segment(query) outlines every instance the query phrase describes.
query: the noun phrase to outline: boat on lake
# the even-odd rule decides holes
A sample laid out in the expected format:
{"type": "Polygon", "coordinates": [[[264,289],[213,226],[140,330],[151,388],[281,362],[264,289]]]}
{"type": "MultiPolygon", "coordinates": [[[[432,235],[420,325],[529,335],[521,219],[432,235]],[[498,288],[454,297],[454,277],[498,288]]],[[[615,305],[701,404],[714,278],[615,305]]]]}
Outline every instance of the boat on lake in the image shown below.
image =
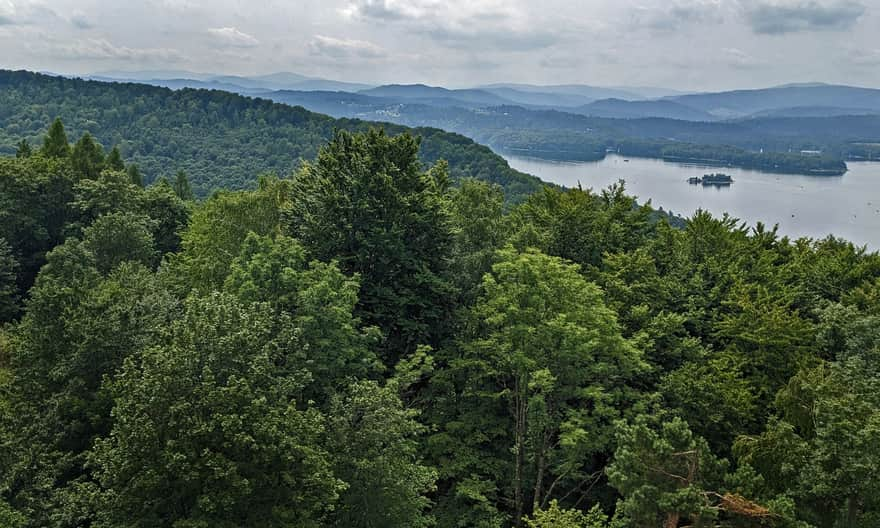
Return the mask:
{"type": "Polygon", "coordinates": [[[692,185],[713,186],[721,187],[724,186],[729,186],[734,182],[730,175],[720,173],[714,174],[706,174],[702,177],[692,177],[688,179],[688,183],[692,185]]]}

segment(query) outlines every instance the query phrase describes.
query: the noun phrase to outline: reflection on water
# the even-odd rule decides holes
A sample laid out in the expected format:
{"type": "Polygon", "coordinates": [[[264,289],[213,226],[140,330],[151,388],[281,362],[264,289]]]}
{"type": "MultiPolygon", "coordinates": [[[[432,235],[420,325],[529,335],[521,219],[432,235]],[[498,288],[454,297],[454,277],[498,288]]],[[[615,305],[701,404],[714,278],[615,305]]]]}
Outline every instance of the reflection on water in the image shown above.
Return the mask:
{"type": "Polygon", "coordinates": [[[769,225],[778,224],[781,233],[794,238],[804,236],[819,238],[831,234],[880,250],[880,163],[862,162],[849,162],[849,172],[842,176],[781,175],[731,168],[723,169],[640,158],[625,158],[610,154],[606,159],[598,162],[557,162],[512,156],[505,156],[513,168],[535,175],[544,180],[569,187],[581,186],[598,190],[624,179],[628,193],[637,196],[641,202],[650,200],[653,206],[687,217],[700,208],[719,215],[726,212],[753,225],[760,220],[769,225]],[[734,183],[728,187],[689,185],[688,178],[720,171],[733,177],[734,183]]]}

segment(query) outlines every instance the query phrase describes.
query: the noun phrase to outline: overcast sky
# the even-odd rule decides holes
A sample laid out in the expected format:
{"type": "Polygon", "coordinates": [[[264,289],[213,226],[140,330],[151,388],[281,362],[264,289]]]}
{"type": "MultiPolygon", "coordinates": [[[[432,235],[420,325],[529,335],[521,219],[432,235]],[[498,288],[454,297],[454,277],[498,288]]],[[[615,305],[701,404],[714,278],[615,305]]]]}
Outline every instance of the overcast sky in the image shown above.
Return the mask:
{"type": "Polygon", "coordinates": [[[765,86],[793,82],[820,81],[880,87],[880,0],[267,0],[116,0],[0,0],[0,68],[46,70],[64,73],[167,69],[238,74],[251,74],[287,71],[348,81],[422,83],[452,86],[474,85],[491,82],[574,83],[704,89],[765,86]]]}

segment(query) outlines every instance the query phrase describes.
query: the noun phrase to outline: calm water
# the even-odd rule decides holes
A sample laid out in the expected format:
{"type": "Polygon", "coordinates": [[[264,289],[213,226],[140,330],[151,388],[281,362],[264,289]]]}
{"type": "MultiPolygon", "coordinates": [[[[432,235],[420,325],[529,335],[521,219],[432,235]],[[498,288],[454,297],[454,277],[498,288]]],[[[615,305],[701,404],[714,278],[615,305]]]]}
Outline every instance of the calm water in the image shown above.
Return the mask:
{"type": "Polygon", "coordinates": [[[688,217],[700,207],[717,215],[726,212],[753,225],[760,220],[769,226],[778,224],[781,233],[794,238],[805,236],[818,238],[833,234],[874,250],[880,249],[880,163],[848,162],[849,172],[840,177],[828,177],[772,174],[740,169],[718,169],[632,157],[627,163],[622,156],[610,155],[601,162],[555,162],[506,155],[511,166],[545,180],[569,187],[581,186],[599,190],[619,180],[625,180],[628,193],[637,196],[641,202],[651,200],[653,206],[688,217]],[[723,172],[732,176],[735,182],[728,188],[705,187],[687,184],[688,177],[702,175],[711,172],[723,172]]]}

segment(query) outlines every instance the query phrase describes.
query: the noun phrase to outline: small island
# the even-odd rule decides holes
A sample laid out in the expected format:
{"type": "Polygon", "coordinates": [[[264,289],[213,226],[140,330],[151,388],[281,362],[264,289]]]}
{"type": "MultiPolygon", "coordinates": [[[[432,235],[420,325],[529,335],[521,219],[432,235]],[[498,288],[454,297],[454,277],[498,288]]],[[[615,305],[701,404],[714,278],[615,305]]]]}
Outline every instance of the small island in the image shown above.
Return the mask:
{"type": "Polygon", "coordinates": [[[713,186],[720,187],[725,186],[723,187],[729,186],[734,182],[730,175],[720,173],[707,174],[702,177],[692,177],[688,179],[688,182],[693,185],[713,186]]]}

